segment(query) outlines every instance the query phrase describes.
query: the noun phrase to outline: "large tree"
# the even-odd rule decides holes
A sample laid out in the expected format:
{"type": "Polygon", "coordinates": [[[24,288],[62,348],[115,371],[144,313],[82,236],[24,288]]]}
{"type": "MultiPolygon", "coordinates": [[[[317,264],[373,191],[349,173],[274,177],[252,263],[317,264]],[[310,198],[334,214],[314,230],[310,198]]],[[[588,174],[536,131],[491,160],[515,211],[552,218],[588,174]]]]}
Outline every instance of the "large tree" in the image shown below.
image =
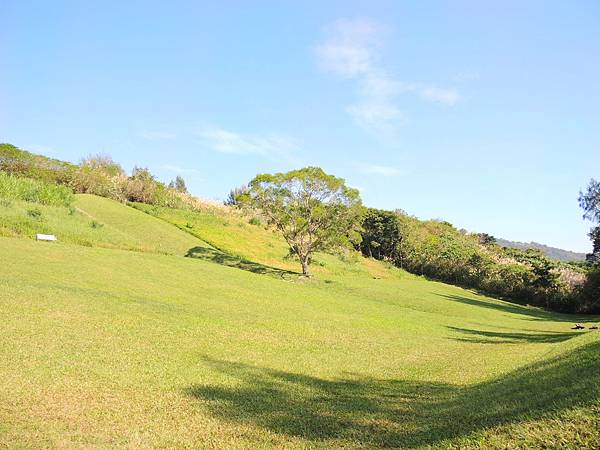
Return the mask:
{"type": "Polygon", "coordinates": [[[592,178],[585,192],[580,192],[579,199],[579,203],[584,211],[584,218],[590,220],[597,225],[591,228],[589,236],[593,244],[593,249],[592,253],[587,255],[587,260],[592,264],[592,268],[588,273],[586,281],[581,289],[581,301],[580,310],[591,313],[600,313],[600,183],[592,178]]]}
{"type": "MultiPolygon", "coordinates": [[[[589,220],[595,223],[600,224],[600,182],[592,179],[589,184],[586,192],[580,192],[579,199],[579,203],[584,212],[584,218],[589,220]]],[[[596,263],[600,263],[600,225],[597,225],[591,229],[589,235],[593,245],[593,252],[588,257],[589,260],[596,263]]]]}
{"type": "Polygon", "coordinates": [[[363,209],[358,191],[345,185],[345,180],[325,173],[322,169],[315,167],[308,167],[284,173],[270,174],[259,174],[248,184],[248,190],[240,195],[237,200],[244,206],[259,210],[269,223],[281,233],[289,246],[290,252],[298,257],[304,276],[310,276],[309,267],[313,253],[317,251],[325,251],[360,241],[360,225],[363,209]]]}

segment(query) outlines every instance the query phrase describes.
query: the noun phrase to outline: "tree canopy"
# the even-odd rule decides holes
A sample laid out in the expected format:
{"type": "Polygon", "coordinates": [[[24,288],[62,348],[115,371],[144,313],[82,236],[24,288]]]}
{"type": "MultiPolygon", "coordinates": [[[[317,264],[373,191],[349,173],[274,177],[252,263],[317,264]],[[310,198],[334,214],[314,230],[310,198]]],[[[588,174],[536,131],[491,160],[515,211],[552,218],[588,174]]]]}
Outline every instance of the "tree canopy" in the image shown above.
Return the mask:
{"type": "Polygon", "coordinates": [[[177,191],[177,192],[186,193],[188,192],[187,187],[185,183],[185,181],[182,177],[178,175],[175,179],[169,183],[168,187],[177,191]]]}
{"type": "MultiPolygon", "coordinates": [[[[583,217],[595,223],[600,224],[600,183],[594,179],[591,179],[586,192],[580,192],[579,199],[579,203],[584,212],[583,217]]],[[[590,230],[589,236],[593,244],[593,249],[592,254],[588,255],[588,259],[592,262],[600,264],[600,225],[597,225],[590,230]]]]}
{"type": "Polygon", "coordinates": [[[316,167],[308,167],[284,173],[268,174],[259,174],[249,183],[247,191],[238,196],[238,200],[242,205],[260,211],[267,221],[281,233],[289,246],[290,252],[298,257],[304,276],[310,276],[309,269],[313,253],[360,242],[360,226],[363,210],[358,190],[348,187],[343,179],[327,174],[321,169],[316,167]]]}

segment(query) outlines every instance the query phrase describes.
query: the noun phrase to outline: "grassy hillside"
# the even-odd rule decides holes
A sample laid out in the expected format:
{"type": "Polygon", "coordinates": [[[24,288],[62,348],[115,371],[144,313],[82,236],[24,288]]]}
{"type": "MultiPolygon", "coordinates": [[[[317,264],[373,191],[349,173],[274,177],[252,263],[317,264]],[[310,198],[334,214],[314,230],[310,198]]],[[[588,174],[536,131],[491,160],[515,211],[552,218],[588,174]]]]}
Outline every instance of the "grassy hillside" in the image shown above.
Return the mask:
{"type": "MultiPolygon", "coordinates": [[[[210,249],[201,246],[188,252],[187,256],[211,261],[251,271],[290,278],[298,278],[300,266],[296,257],[289,257],[288,246],[280,235],[259,222],[255,222],[256,218],[244,216],[232,210],[208,209],[204,211],[192,211],[153,206],[134,202],[133,207],[173,225],[210,245],[210,249]]],[[[313,270],[316,275],[327,276],[351,272],[380,277],[388,276],[390,272],[385,265],[367,260],[353,252],[341,257],[322,253],[316,254],[313,263],[313,270]]]]}
{"type": "Polygon", "coordinates": [[[0,445],[22,448],[92,446],[219,448],[440,446],[597,445],[600,389],[600,333],[570,331],[572,318],[485,298],[448,285],[426,281],[394,269],[381,269],[389,274],[382,280],[351,269],[311,283],[292,283],[206,261],[171,256],[0,238],[0,254],[10,255],[10,262],[0,274],[0,302],[4,325],[0,356],[0,445]]]}
{"type": "Polygon", "coordinates": [[[0,203],[0,235],[25,237],[33,239],[36,233],[55,234],[60,241],[82,245],[181,255],[185,255],[188,250],[204,244],[189,234],[136,210],[109,199],[85,194],[75,195],[75,200],[70,207],[62,206],[44,205],[14,200],[5,200],[0,203]]]}
{"type": "Polygon", "coordinates": [[[285,259],[286,247],[278,236],[241,216],[220,211],[192,212],[137,205],[141,211],[104,198],[78,194],[71,208],[10,200],[0,204],[0,231],[0,254],[7,259],[0,274],[0,309],[4,333],[0,345],[0,447],[256,448],[497,447],[595,447],[600,443],[600,332],[570,330],[573,321],[594,321],[599,317],[562,315],[491,299],[446,284],[429,281],[370,259],[316,255],[316,280],[298,279],[296,261],[285,259]],[[38,231],[57,233],[58,243],[36,242],[30,238],[38,231]],[[41,212],[35,217],[27,213],[34,208],[41,212]]]}

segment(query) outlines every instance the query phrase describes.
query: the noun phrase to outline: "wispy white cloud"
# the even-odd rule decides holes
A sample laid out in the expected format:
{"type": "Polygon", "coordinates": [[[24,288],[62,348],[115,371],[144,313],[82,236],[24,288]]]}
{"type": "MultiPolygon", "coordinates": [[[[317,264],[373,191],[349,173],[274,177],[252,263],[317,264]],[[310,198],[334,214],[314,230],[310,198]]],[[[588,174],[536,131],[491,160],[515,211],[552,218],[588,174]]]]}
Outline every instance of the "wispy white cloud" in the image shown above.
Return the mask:
{"type": "Polygon", "coordinates": [[[165,164],[159,167],[161,168],[161,169],[180,174],[189,173],[194,174],[198,174],[202,173],[199,170],[195,169],[187,168],[183,168],[176,165],[169,164],[165,164]]]}
{"type": "Polygon", "coordinates": [[[449,105],[453,105],[460,100],[460,96],[456,89],[451,89],[441,88],[434,86],[418,86],[413,90],[422,98],[431,101],[445,104],[449,105]]]}
{"type": "Polygon", "coordinates": [[[279,133],[271,133],[255,135],[242,134],[215,126],[206,126],[198,134],[209,147],[218,152],[242,155],[258,155],[269,158],[282,160],[293,163],[297,163],[298,159],[295,155],[299,148],[298,143],[290,137],[279,133]]]}
{"type": "Polygon", "coordinates": [[[176,138],[178,136],[174,133],[162,131],[144,131],[139,133],[139,136],[145,139],[152,140],[172,140],[176,138]]]}
{"type": "Polygon", "coordinates": [[[344,77],[351,78],[368,74],[376,64],[374,60],[375,56],[375,49],[379,44],[380,26],[372,21],[361,19],[354,20],[340,19],[333,23],[329,28],[330,38],[316,47],[316,52],[323,68],[344,77]]]}
{"type": "Polygon", "coordinates": [[[380,62],[380,49],[384,28],[378,23],[365,19],[340,19],[328,27],[328,38],[317,46],[315,50],[319,64],[323,69],[343,78],[357,80],[359,100],[346,109],[358,125],[377,134],[393,132],[397,126],[403,123],[405,117],[397,102],[397,97],[404,93],[411,93],[424,100],[453,106],[460,99],[460,95],[456,89],[449,89],[423,83],[405,82],[390,74],[380,62]]]}

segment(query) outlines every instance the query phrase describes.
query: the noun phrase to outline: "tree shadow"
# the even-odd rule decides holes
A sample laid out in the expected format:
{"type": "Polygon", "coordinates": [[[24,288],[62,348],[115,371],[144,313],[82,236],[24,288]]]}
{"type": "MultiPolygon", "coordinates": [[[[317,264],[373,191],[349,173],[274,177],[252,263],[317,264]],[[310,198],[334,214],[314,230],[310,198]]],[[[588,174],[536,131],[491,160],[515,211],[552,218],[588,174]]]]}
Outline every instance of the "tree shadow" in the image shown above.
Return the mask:
{"type": "Polygon", "coordinates": [[[573,323],[578,322],[594,322],[598,320],[598,316],[584,315],[578,315],[550,312],[540,308],[516,304],[500,300],[496,301],[491,301],[483,299],[477,299],[458,295],[436,294],[435,295],[460,303],[475,306],[487,308],[507,313],[525,316],[530,316],[529,320],[542,321],[567,322],[573,323]]]}
{"type": "Polygon", "coordinates": [[[467,335],[465,338],[453,338],[454,340],[474,343],[495,344],[520,343],[556,343],[568,340],[581,334],[580,332],[545,332],[541,333],[537,332],[528,333],[516,332],[506,332],[488,331],[469,329],[454,327],[446,327],[453,331],[467,335]]]}
{"type": "Polygon", "coordinates": [[[185,392],[206,406],[214,416],[230,422],[255,426],[275,433],[341,447],[360,444],[369,447],[402,448],[440,444],[444,440],[460,438],[489,427],[536,419],[572,407],[590,405],[600,399],[600,341],[547,360],[530,365],[491,381],[465,387],[452,385],[400,380],[386,380],[353,376],[348,378],[328,380],[306,375],[205,358],[203,362],[227,376],[228,385],[193,384],[185,392]]]}
{"type": "Polygon", "coordinates": [[[266,275],[289,280],[298,278],[301,274],[296,272],[277,268],[261,264],[233,255],[229,254],[217,249],[208,247],[196,246],[188,250],[184,257],[194,258],[212,262],[230,267],[236,268],[258,274],[266,275]]]}

